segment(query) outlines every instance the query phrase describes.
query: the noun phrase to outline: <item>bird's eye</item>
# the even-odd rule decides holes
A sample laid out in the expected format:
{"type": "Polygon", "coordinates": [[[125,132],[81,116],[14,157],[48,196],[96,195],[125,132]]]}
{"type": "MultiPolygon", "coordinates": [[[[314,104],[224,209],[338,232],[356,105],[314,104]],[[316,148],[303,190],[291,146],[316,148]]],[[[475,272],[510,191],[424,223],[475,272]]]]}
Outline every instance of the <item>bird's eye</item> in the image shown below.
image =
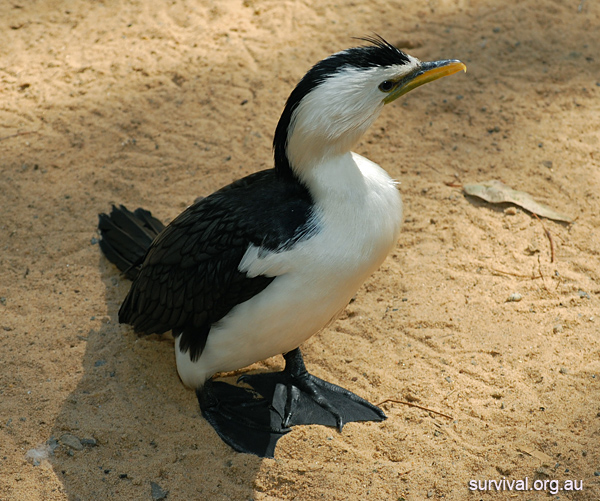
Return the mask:
{"type": "Polygon", "coordinates": [[[396,83],[396,82],[390,80],[386,80],[380,84],[378,88],[383,92],[389,92],[395,87],[396,83]]]}

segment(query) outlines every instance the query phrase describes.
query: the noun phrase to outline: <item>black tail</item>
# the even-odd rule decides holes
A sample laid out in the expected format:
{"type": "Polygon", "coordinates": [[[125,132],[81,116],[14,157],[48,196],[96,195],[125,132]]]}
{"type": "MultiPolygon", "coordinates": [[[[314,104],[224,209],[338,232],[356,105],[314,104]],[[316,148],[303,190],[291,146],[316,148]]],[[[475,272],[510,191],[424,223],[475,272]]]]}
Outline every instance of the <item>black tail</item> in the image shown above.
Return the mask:
{"type": "Polygon", "coordinates": [[[103,213],[99,215],[99,229],[101,237],[99,244],[101,249],[110,262],[114,263],[130,280],[135,279],[148,249],[154,239],[164,228],[164,224],[152,216],[151,212],[139,208],[132,212],[122,205],[118,207],[113,206],[110,215],[103,213]]]}

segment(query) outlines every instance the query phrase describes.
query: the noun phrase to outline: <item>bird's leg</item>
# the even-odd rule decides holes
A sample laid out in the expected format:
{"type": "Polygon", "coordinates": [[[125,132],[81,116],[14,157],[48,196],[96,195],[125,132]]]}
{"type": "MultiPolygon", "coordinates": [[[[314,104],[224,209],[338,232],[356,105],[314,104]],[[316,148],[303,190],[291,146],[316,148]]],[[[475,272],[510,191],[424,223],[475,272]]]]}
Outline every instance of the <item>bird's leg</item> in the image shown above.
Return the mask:
{"type": "Polygon", "coordinates": [[[317,404],[332,414],[335,418],[338,431],[341,432],[344,424],[343,419],[338,410],[330,402],[319,388],[320,384],[325,382],[309,374],[305,366],[300,349],[296,348],[290,352],[284,354],[286,365],[284,371],[289,375],[291,382],[285,409],[285,413],[283,423],[283,427],[289,427],[292,417],[298,406],[299,398],[299,389],[309,395],[317,404]]]}
{"type": "Polygon", "coordinates": [[[283,372],[245,375],[239,379],[251,386],[270,403],[271,407],[281,418],[281,427],[287,429],[291,426],[297,425],[318,424],[337,427],[340,432],[345,423],[355,421],[381,421],[386,418],[384,413],[378,408],[348,390],[311,375],[306,368],[300,350],[297,348],[284,355],[286,365],[283,372]]]}

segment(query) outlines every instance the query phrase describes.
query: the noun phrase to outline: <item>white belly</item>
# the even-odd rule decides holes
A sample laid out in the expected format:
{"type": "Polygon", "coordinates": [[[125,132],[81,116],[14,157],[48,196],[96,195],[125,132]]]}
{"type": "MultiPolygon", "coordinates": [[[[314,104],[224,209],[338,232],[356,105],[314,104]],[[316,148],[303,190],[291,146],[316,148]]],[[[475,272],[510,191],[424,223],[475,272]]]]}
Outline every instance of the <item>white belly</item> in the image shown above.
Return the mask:
{"type": "Polygon", "coordinates": [[[315,235],[294,245],[292,249],[280,252],[259,253],[256,247],[249,248],[239,267],[250,276],[264,275],[277,277],[264,291],[232,309],[223,319],[212,326],[204,351],[196,362],[191,361],[188,353],[180,353],[178,341],[176,347],[177,367],[182,380],[188,387],[199,387],[216,372],[235,370],[272,356],[291,351],[320,330],[345,307],[360,286],[379,266],[396,243],[402,215],[402,206],[399,193],[390,177],[375,164],[355,154],[352,158],[359,168],[362,179],[350,186],[351,196],[339,196],[330,192],[320,201],[317,195],[315,202],[318,208],[315,219],[317,230],[315,235]]]}

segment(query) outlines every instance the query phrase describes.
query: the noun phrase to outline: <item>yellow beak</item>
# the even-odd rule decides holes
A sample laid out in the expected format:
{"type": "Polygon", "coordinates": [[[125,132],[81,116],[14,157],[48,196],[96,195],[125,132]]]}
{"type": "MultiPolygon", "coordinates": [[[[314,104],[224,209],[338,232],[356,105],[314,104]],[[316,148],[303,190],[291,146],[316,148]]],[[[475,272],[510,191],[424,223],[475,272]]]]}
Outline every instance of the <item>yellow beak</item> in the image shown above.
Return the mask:
{"type": "Polygon", "coordinates": [[[460,71],[466,71],[466,65],[458,60],[443,60],[441,61],[421,63],[420,67],[413,72],[407,75],[400,80],[395,87],[384,99],[384,104],[388,104],[401,96],[422,85],[440,78],[451,75],[460,71]]]}

